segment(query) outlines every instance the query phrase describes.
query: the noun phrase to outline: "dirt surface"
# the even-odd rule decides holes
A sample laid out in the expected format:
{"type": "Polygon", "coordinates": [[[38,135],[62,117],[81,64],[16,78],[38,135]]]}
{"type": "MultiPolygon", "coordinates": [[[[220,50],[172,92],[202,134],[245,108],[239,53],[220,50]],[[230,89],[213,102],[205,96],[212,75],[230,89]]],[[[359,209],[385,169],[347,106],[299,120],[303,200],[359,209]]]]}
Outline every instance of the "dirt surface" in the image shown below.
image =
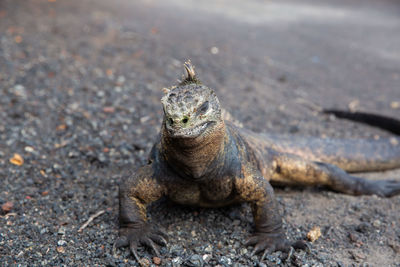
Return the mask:
{"type": "MultiPolygon", "coordinates": [[[[2,0],[0,7],[0,265],[93,266],[128,266],[137,264],[126,248],[113,253],[112,244],[116,238],[118,213],[117,186],[119,180],[144,162],[161,123],[161,88],[172,85],[182,74],[182,61],[191,58],[203,82],[216,90],[224,106],[247,127],[256,131],[305,135],[359,138],[389,135],[379,130],[317,114],[311,106],[349,108],[380,113],[400,118],[400,101],[400,7],[396,1],[284,1],[240,0],[196,1],[171,0],[165,1],[59,1],[26,1],[2,0]],[[85,222],[98,212],[102,213],[80,231],[85,222]]],[[[400,196],[384,199],[373,196],[356,197],[328,192],[322,189],[280,188],[275,191],[284,216],[289,239],[303,239],[315,225],[321,228],[322,236],[310,245],[311,251],[297,251],[288,259],[279,252],[271,255],[261,264],[242,243],[252,229],[251,213],[246,205],[219,209],[205,209],[181,207],[163,200],[150,209],[151,219],[168,230],[170,237],[168,246],[162,249],[161,265],[170,266],[186,265],[255,266],[275,265],[292,266],[400,266],[400,196]]],[[[366,175],[371,178],[400,177],[400,170],[366,175]]],[[[142,249],[143,263],[150,265],[158,263],[147,250],[142,249]]]]}

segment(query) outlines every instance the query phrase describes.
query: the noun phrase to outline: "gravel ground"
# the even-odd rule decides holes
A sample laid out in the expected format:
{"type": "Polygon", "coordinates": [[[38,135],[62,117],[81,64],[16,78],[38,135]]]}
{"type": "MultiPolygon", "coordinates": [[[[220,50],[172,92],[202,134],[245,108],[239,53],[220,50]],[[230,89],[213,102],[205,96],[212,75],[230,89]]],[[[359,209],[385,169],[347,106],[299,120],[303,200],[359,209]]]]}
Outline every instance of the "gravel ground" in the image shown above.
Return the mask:
{"type": "MultiPolygon", "coordinates": [[[[112,245],[117,235],[117,185],[120,178],[144,163],[161,123],[161,88],[173,84],[182,72],[181,62],[191,57],[205,83],[216,89],[223,103],[245,126],[255,130],[321,136],[348,137],[368,137],[387,134],[375,129],[315,114],[309,107],[313,102],[323,106],[345,108],[350,104],[358,108],[399,117],[400,44],[398,7],[390,1],[366,2],[358,8],[358,1],[326,1],[314,6],[311,1],[249,1],[244,4],[237,1],[206,1],[196,6],[190,1],[169,0],[158,4],[151,1],[78,1],[34,0],[26,1],[2,0],[0,8],[0,265],[45,266],[126,266],[137,265],[126,248],[113,253],[112,245]],[[90,217],[97,214],[96,218],[80,231],[90,217]],[[264,16],[262,12],[271,12],[270,16],[264,16]]],[[[321,189],[277,188],[276,194],[282,210],[289,239],[303,239],[314,226],[321,227],[322,235],[307,251],[296,251],[288,258],[279,252],[272,254],[262,263],[241,244],[253,227],[248,205],[217,209],[203,209],[177,206],[164,199],[150,207],[151,220],[167,229],[170,237],[168,247],[161,249],[162,259],[155,258],[144,249],[140,250],[144,265],[187,266],[361,266],[400,266],[400,197],[381,199],[375,196],[355,197],[328,192],[321,189]]],[[[365,175],[371,178],[400,177],[400,171],[394,171],[365,175]]]]}

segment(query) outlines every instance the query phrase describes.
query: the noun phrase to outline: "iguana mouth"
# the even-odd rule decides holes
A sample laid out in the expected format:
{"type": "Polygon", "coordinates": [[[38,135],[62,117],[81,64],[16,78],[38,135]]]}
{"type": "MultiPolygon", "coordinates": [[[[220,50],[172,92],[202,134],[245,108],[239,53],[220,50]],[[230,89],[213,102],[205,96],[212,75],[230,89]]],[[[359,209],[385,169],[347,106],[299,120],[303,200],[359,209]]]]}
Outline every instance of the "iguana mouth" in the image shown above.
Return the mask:
{"type": "Polygon", "coordinates": [[[209,122],[205,122],[197,126],[190,128],[185,128],[177,130],[169,128],[168,131],[170,136],[174,138],[195,138],[199,136],[205,132],[208,128],[216,123],[215,121],[211,121],[209,122]]]}

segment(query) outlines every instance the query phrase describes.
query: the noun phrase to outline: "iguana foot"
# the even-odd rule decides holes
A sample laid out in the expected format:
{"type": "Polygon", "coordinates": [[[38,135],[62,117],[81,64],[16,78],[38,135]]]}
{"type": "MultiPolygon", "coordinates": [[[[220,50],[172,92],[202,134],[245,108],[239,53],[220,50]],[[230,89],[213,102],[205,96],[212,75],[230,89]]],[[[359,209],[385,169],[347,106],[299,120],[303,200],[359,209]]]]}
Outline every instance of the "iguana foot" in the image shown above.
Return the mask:
{"type": "Polygon", "coordinates": [[[264,251],[260,261],[263,261],[267,254],[277,251],[289,252],[291,246],[289,242],[283,233],[263,233],[257,232],[247,239],[245,243],[246,246],[254,245],[254,250],[253,248],[252,256],[258,253],[264,251]]]}
{"type": "Polygon", "coordinates": [[[374,194],[381,197],[390,197],[395,195],[400,194],[400,181],[392,180],[367,180],[365,181],[369,181],[362,185],[364,186],[363,190],[360,194],[366,194],[370,195],[374,194]]]}
{"type": "Polygon", "coordinates": [[[140,262],[140,259],[137,252],[138,245],[144,245],[153,249],[156,255],[160,258],[160,253],[157,245],[156,244],[164,246],[167,244],[167,239],[168,235],[163,231],[154,229],[147,224],[145,225],[137,226],[137,225],[125,227],[121,228],[119,232],[119,237],[114,244],[114,250],[121,247],[127,246],[129,245],[131,251],[137,261],[140,262]]]}

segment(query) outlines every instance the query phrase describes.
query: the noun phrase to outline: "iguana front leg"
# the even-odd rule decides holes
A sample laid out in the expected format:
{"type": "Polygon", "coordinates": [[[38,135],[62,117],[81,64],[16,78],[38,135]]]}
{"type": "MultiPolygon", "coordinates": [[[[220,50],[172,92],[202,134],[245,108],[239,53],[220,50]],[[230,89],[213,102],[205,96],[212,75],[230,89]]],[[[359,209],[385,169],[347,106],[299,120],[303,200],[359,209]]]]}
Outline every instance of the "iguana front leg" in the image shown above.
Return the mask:
{"type": "Polygon", "coordinates": [[[282,225],[282,220],[277,203],[274,197],[273,189],[267,180],[256,170],[252,168],[248,168],[243,171],[243,177],[236,178],[235,186],[241,200],[251,204],[255,226],[255,232],[245,243],[245,245],[255,245],[252,255],[262,251],[264,252],[260,260],[263,260],[267,254],[279,250],[286,251],[291,247],[285,235],[282,225]]]}
{"type": "Polygon", "coordinates": [[[146,206],[150,203],[156,201],[164,195],[166,190],[164,186],[155,179],[153,166],[152,164],[140,168],[130,177],[121,183],[119,187],[119,219],[120,225],[119,236],[114,245],[114,249],[124,246],[130,246],[130,249],[138,262],[140,261],[137,251],[138,245],[144,245],[153,249],[158,256],[160,255],[157,247],[155,244],[165,245],[167,236],[164,232],[149,225],[147,221],[146,210],[146,206]]]}
{"type": "Polygon", "coordinates": [[[370,195],[374,194],[383,197],[389,197],[400,193],[400,181],[392,180],[369,180],[364,178],[353,176],[336,166],[331,164],[306,160],[296,155],[282,153],[274,156],[274,173],[271,178],[271,182],[278,182],[287,184],[308,185],[312,186],[319,185],[327,186],[336,191],[353,195],[370,195]]]}

